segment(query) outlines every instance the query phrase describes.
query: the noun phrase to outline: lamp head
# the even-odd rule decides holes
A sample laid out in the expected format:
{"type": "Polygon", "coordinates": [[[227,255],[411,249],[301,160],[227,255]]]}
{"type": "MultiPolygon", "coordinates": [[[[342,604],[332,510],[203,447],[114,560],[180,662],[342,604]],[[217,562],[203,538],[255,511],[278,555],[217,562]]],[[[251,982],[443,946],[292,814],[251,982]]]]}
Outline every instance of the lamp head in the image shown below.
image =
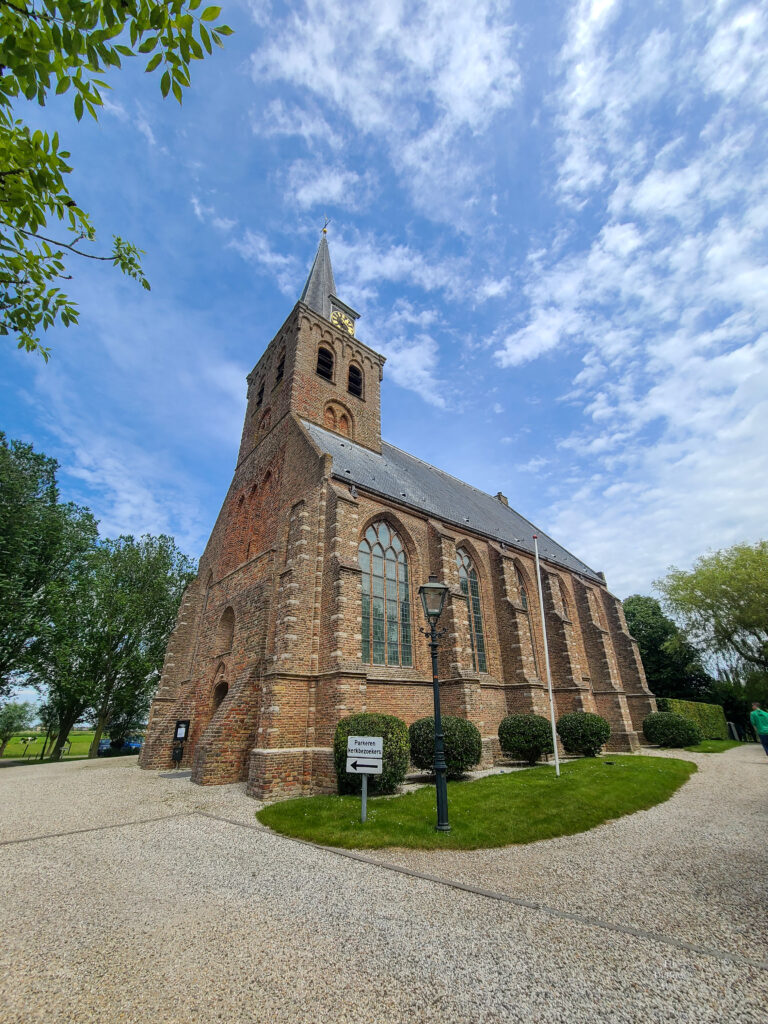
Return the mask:
{"type": "Polygon", "coordinates": [[[443,609],[448,589],[445,583],[438,582],[436,575],[430,575],[428,583],[421,586],[419,591],[426,619],[431,625],[435,625],[439,619],[443,609]]]}

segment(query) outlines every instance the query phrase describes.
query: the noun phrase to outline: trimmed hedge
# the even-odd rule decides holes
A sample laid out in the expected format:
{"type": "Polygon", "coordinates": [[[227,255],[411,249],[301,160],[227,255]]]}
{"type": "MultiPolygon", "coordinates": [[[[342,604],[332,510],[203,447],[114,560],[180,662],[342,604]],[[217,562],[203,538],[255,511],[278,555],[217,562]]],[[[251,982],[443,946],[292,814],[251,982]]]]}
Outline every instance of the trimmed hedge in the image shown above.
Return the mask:
{"type": "Polygon", "coordinates": [[[588,757],[596,757],[608,739],[611,731],[609,723],[599,715],[580,711],[561,716],[557,723],[557,731],[566,752],[573,754],[581,754],[588,757]]]}
{"type": "MultiPolygon", "coordinates": [[[[479,763],[482,755],[482,745],[480,732],[473,723],[463,718],[452,716],[442,716],[445,754],[448,778],[458,778],[467,770],[479,763]]],[[[413,764],[420,769],[432,770],[434,763],[434,717],[425,717],[414,722],[409,728],[410,751],[413,764]]]]}
{"type": "Polygon", "coordinates": [[[668,712],[677,714],[693,722],[701,731],[704,739],[731,739],[722,705],[663,697],[657,699],[657,707],[659,712],[668,712]]]}
{"type": "Polygon", "coordinates": [[[648,715],[643,721],[643,732],[650,743],[663,747],[679,748],[696,745],[702,741],[702,735],[701,730],[695,723],[680,715],[670,712],[658,712],[648,715]]]}
{"type": "Polygon", "coordinates": [[[407,727],[404,721],[394,716],[371,713],[361,713],[342,718],[337,726],[334,738],[334,763],[339,794],[353,794],[361,792],[362,774],[346,774],[347,740],[349,736],[379,736],[383,738],[383,770],[380,776],[368,776],[368,792],[373,795],[394,793],[405,779],[410,761],[410,747],[407,727]]]}
{"type": "Polygon", "coordinates": [[[550,722],[542,716],[531,713],[506,716],[501,722],[498,729],[499,742],[503,752],[513,758],[526,761],[531,766],[535,765],[541,755],[553,753],[553,742],[550,722]]]}

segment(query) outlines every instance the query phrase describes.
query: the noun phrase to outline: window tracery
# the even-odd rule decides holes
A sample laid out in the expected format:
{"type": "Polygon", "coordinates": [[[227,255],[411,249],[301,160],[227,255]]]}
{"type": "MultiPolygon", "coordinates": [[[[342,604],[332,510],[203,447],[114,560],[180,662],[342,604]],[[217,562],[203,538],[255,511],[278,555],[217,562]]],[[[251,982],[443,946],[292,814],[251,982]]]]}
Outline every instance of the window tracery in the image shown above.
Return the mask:
{"type": "Polygon", "coordinates": [[[470,556],[465,549],[459,548],[456,554],[461,592],[467,597],[469,634],[471,643],[473,670],[487,672],[486,654],[478,577],[470,556]]]}
{"type": "Polygon", "coordinates": [[[410,610],[410,589],[407,557],[400,536],[384,521],[379,521],[369,526],[358,548],[358,559],[362,574],[362,661],[367,664],[412,666],[413,662],[410,610]]]}

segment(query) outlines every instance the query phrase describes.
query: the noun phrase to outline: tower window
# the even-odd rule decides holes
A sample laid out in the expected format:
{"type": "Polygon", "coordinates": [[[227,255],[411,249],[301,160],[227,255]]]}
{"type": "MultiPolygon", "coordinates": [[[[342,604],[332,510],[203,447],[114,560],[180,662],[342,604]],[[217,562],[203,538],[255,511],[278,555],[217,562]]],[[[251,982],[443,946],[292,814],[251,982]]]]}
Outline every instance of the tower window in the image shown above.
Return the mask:
{"type": "Polygon", "coordinates": [[[260,408],[263,402],[264,392],[264,382],[262,381],[259,388],[257,395],[256,404],[256,409],[260,408]]]}
{"type": "Polygon", "coordinates": [[[276,379],[275,384],[277,385],[283,378],[284,372],[285,358],[285,354],[283,353],[277,366],[276,375],[276,379]]]}
{"type": "Polygon", "coordinates": [[[478,579],[476,571],[470,558],[465,549],[461,548],[457,550],[456,559],[459,570],[460,585],[462,593],[467,597],[468,605],[468,619],[469,631],[472,653],[473,669],[483,672],[487,670],[484,635],[478,579]]]}
{"type": "Polygon", "coordinates": [[[362,594],[362,661],[368,664],[409,666],[413,665],[410,611],[410,591],[407,558],[400,538],[385,522],[379,521],[368,528],[358,550],[358,559],[361,570],[362,594]]]}
{"type": "Polygon", "coordinates": [[[316,370],[318,375],[330,381],[333,379],[334,357],[332,352],[326,348],[320,347],[318,351],[316,370]]]}
{"type": "Polygon", "coordinates": [[[362,371],[354,364],[349,366],[348,381],[348,390],[350,394],[362,399],[363,391],[363,378],[362,371]]]}

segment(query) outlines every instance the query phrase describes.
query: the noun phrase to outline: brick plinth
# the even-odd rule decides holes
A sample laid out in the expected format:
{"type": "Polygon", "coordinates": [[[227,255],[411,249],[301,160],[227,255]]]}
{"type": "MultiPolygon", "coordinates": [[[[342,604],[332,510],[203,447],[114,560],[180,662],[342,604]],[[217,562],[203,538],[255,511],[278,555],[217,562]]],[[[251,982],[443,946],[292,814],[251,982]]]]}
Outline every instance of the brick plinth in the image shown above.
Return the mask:
{"type": "Polygon", "coordinates": [[[248,795],[261,800],[270,800],[336,791],[336,779],[333,762],[333,749],[323,748],[254,749],[251,754],[247,790],[248,795]]]}

